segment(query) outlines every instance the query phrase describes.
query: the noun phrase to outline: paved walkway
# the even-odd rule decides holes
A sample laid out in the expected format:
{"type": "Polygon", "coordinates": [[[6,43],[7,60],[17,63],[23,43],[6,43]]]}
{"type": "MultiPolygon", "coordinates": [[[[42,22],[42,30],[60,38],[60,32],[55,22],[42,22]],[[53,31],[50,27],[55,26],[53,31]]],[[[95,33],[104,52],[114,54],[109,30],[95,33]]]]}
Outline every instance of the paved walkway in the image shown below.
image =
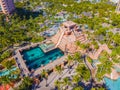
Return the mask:
{"type": "Polygon", "coordinates": [[[15,57],[14,55],[15,60],[17,57],[16,63],[17,61],[18,66],[22,72],[24,74],[25,74],[27,77],[29,73],[30,73],[22,57],[19,51],[17,51],[15,57]]]}
{"type": "Polygon", "coordinates": [[[109,54],[111,54],[112,51],[110,50],[106,44],[102,44],[104,45],[101,45],[97,51],[93,53],[89,52],[88,55],[92,60],[97,60],[100,55],[102,51],[105,51],[109,54]]]}
{"type": "Polygon", "coordinates": [[[84,62],[90,71],[91,75],[91,78],[94,79],[95,79],[95,76],[97,72],[97,68],[93,68],[93,67],[89,61],[87,60],[85,59],[87,58],[84,58],[84,62]]]}
{"type": "MultiPolygon", "coordinates": [[[[54,83],[57,79],[58,81],[60,77],[61,79],[61,80],[66,77],[72,77],[70,76],[75,75],[75,70],[76,66],[74,64],[73,69],[70,69],[71,73],[70,75],[68,68],[67,70],[67,64],[64,68],[64,69],[61,74],[59,74],[56,72],[51,73],[48,77],[47,83],[48,85],[48,87],[44,86],[46,85],[46,81],[45,80],[41,81],[40,85],[39,83],[39,88],[35,90],[50,90],[55,87],[54,83]]],[[[68,87],[70,88],[72,87],[68,87]]],[[[68,89],[70,90],[72,89],[68,89]]]]}

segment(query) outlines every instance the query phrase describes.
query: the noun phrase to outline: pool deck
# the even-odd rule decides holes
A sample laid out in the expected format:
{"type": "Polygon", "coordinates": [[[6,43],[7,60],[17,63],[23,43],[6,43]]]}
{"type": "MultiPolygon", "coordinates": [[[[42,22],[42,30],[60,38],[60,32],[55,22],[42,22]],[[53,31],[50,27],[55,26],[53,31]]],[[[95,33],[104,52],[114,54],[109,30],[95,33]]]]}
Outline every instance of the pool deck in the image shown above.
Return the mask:
{"type": "MultiPolygon", "coordinates": [[[[31,45],[27,45],[27,46],[22,47],[18,49],[15,51],[16,55],[14,57],[15,59],[18,58],[18,61],[17,64],[20,69],[23,72],[23,74],[25,74],[25,76],[28,76],[30,74],[30,71],[28,70],[28,67],[26,66],[26,64],[25,64],[25,60],[23,60],[23,57],[20,52],[22,52],[23,50],[29,50],[30,48],[33,48],[39,45],[39,44],[41,44],[41,43],[33,43],[31,45]]],[[[37,75],[40,74],[41,70],[43,70],[43,69],[53,69],[57,65],[62,64],[66,57],[66,56],[63,56],[64,57],[58,58],[58,59],[42,67],[40,67],[39,68],[35,70],[34,75],[37,75]]],[[[55,49],[55,47],[51,49],[48,51],[55,49]]],[[[43,43],[47,41],[42,42],[43,43]]],[[[48,41],[48,40],[47,40],[48,41]]]]}
{"type": "Polygon", "coordinates": [[[105,76],[113,80],[117,80],[120,76],[116,70],[114,69],[113,68],[111,74],[105,74],[105,76]]]}
{"type": "MultiPolygon", "coordinates": [[[[32,43],[29,45],[19,48],[18,50],[22,50],[20,51],[25,50],[30,50],[28,49],[33,48],[40,45],[41,44],[54,43],[50,40],[52,39],[48,39],[46,40],[45,40],[41,42],[36,43],[32,43]]],[[[47,50],[43,49],[45,50],[43,50],[45,53],[50,51],[54,49],[55,49],[55,47],[51,47],[46,49],[49,49],[47,50]]]]}
{"type": "Polygon", "coordinates": [[[17,56],[18,60],[19,63],[17,63],[19,68],[20,68],[21,72],[22,70],[23,72],[27,77],[29,73],[30,73],[22,57],[19,51],[17,51],[15,57],[14,55],[15,60],[17,56]],[[20,66],[19,67],[19,65],[20,65],[20,66]]]}
{"type": "Polygon", "coordinates": [[[24,75],[27,76],[30,74],[30,70],[29,72],[28,68],[25,63],[25,59],[24,61],[23,58],[20,52],[21,51],[28,49],[32,48],[30,47],[35,47],[40,43],[36,43],[34,44],[28,45],[20,48],[15,51],[16,55],[14,57],[15,59],[18,58],[18,63],[17,61],[18,66],[22,72],[22,74],[26,74],[24,75]]]}
{"type": "Polygon", "coordinates": [[[54,69],[56,65],[60,65],[60,64],[64,63],[64,62],[67,57],[66,55],[62,56],[61,58],[57,59],[54,61],[46,65],[35,70],[34,75],[36,75],[40,74],[41,71],[45,69],[46,70],[50,70],[54,69]]]}

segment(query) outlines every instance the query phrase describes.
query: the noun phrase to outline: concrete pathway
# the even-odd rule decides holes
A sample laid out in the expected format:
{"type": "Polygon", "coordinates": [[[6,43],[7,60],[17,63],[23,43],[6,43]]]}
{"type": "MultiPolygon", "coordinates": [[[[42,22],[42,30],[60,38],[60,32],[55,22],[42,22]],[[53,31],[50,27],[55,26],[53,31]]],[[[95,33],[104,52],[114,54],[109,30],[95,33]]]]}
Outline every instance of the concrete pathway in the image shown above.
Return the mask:
{"type": "MultiPolygon", "coordinates": [[[[35,89],[38,90],[50,90],[54,88],[55,87],[54,83],[57,79],[58,81],[60,77],[61,79],[61,80],[66,77],[71,77],[71,76],[76,74],[75,71],[76,66],[73,66],[73,68],[69,70],[72,72],[70,74],[69,71],[67,68],[67,66],[65,66],[64,69],[61,74],[59,74],[56,72],[51,73],[49,76],[47,81],[48,87],[44,86],[46,85],[46,81],[45,80],[41,81],[40,85],[39,83],[39,88],[35,89]]],[[[69,86],[69,88],[70,88],[70,87],[69,86]]]]}
{"type": "Polygon", "coordinates": [[[106,44],[102,44],[104,45],[101,45],[97,51],[93,53],[89,52],[87,55],[93,60],[97,60],[100,55],[102,51],[105,51],[109,54],[111,54],[112,51],[110,50],[106,44]]]}

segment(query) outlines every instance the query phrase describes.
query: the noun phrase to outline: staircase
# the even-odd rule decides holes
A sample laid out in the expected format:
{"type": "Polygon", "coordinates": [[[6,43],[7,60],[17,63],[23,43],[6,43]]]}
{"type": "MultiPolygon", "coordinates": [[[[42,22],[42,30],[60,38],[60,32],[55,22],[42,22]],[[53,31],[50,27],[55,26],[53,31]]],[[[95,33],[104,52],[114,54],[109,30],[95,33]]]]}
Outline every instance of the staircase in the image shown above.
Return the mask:
{"type": "Polygon", "coordinates": [[[65,39],[62,39],[58,46],[62,51],[65,51],[66,47],[66,43],[67,44],[65,39]]]}
{"type": "Polygon", "coordinates": [[[58,46],[62,40],[65,30],[64,30],[59,38],[59,39],[55,47],[59,47],[58,46]]]}
{"type": "Polygon", "coordinates": [[[76,36],[77,40],[78,40],[82,43],[85,43],[87,40],[85,35],[84,34],[80,34],[77,38],[76,36]]]}
{"type": "Polygon", "coordinates": [[[59,30],[56,35],[53,36],[51,40],[56,44],[58,42],[59,38],[60,37],[62,32],[59,30]]]}

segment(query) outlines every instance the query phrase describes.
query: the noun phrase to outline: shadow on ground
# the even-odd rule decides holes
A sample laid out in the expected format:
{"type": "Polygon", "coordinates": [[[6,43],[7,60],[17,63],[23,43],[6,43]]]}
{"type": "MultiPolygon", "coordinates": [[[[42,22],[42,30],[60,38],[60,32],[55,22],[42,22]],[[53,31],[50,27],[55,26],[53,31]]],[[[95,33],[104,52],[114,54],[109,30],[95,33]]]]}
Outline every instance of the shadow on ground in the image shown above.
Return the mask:
{"type": "Polygon", "coordinates": [[[21,19],[30,19],[32,16],[33,19],[39,16],[39,15],[43,15],[43,12],[41,10],[40,12],[38,11],[34,12],[29,10],[27,10],[23,8],[16,8],[16,13],[19,17],[20,16],[21,19]]]}

